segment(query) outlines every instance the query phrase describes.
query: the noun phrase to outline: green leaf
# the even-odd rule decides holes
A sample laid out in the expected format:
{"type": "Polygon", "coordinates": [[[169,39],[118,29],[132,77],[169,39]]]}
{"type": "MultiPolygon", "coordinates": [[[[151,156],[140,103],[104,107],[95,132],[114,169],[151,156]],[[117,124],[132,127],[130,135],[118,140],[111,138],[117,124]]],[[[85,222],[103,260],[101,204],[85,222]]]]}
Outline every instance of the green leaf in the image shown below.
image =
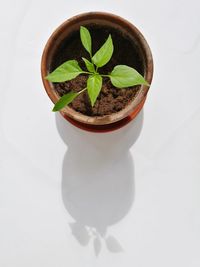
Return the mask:
{"type": "Polygon", "coordinates": [[[102,77],[98,74],[93,74],[95,75],[90,75],[87,81],[87,89],[88,93],[91,103],[92,107],[93,107],[99,94],[101,90],[102,84],[102,77]]]}
{"type": "Polygon", "coordinates": [[[62,109],[67,105],[71,103],[79,94],[80,93],[70,92],[66,94],[61,97],[55,105],[52,111],[56,112],[57,111],[61,110],[62,109]]]}
{"type": "Polygon", "coordinates": [[[75,60],[69,60],[62,64],[58,67],[52,72],[47,76],[44,78],[52,82],[63,82],[71,80],[76,77],[80,74],[84,72],[83,71],[78,64],[79,63],[75,60]]]}
{"type": "Polygon", "coordinates": [[[110,34],[106,41],[103,45],[95,54],[92,58],[93,63],[98,67],[101,67],[108,63],[112,56],[113,52],[114,49],[111,35],[110,34]]]}
{"type": "Polygon", "coordinates": [[[142,75],[138,73],[135,69],[125,65],[116,65],[113,70],[110,74],[109,76],[111,80],[112,83],[115,87],[122,88],[138,85],[143,84],[149,86],[148,82],[146,81],[142,75]]]}
{"type": "Polygon", "coordinates": [[[84,47],[88,52],[90,55],[91,57],[92,55],[92,45],[91,36],[89,30],[85,27],[81,26],[80,29],[80,35],[81,41],[84,47]]]}
{"type": "Polygon", "coordinates": [[[94,63],[92,63],[88,60],[86,58],[82,57],[83,61],[84,61],[88,71],[91,72],[95,72],[95,68],[93,64],[94,63]]]}

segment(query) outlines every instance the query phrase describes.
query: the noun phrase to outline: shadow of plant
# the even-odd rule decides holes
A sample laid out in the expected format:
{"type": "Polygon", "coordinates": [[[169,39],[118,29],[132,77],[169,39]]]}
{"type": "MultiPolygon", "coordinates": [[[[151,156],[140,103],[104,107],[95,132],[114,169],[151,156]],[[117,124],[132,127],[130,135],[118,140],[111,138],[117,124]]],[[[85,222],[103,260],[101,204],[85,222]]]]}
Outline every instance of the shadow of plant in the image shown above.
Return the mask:
{"type": "Polygon", "coordinates": [[[78,242],[83,246],[89,245],[88,244],[90,240],[91,242],[92,240],[95,253],[96,256],[98,256],[101,250],[103,242],[107,247],[107,248],[110,252],[117,253],[123,251],[123,250],[120,244],[114,236],[110,235],[109,235],[105,237],[100,235],[100,234],[97,229],[87,226],[79,224],[81,223],[75,222],[73,223],[69,223],[72,233],[78,242]]]}
{"type": "Polygon", "coordinates": [[[129,149],[135,142],[140,134],[143,122],[143,112],[140,112],[136,119],[121,129],[114,132],[101,134],[86,132],[78,129],[71,125],[58,114],[56,114],[56,122],[58,131],[68,148],[63,160],[62,177],[62,197],[65,208],[75,221],[69,223],[70,228],[73,235],[81,246],[87,246],[89,242],[93,242],[94,252],[98,256],[104,244],[110,252],[115,253],[123,251],[119,241],[113,236],[108,233],[108,228],[123,219],[130,209],[134,199],[134,166],[133,159],[129,151],[129,149]]]}

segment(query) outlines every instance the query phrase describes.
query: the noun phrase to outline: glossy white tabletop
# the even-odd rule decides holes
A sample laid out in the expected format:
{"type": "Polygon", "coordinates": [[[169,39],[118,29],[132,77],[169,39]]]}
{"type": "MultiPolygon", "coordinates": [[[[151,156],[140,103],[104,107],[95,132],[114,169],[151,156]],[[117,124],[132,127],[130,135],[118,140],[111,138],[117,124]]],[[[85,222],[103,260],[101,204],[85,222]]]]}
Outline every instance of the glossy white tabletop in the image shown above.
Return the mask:
{"type": "Polygon", "coordinates": [[[46,1],[7,0],[1,2],[0,17],[0,75],[1,79],[0,96],[0,266],[5,267],[125,267],[200,267],[200,262],[200,64],[200,0],[157,1],[133,0],[106,0],[96,1],[69,0],[46,1]],[[81,131],[51,112],[52,104],[44,91],[40,76],[40,61],[43,48],[51,32],[67,18],[86,11],[108,11],[119,15],[129,20],[139,28],[146,38],[153,52],[155,67],[154,79],[144,108],[135,121],[120,130],[112,133],[102,134],[89,133],[81,131]]]}

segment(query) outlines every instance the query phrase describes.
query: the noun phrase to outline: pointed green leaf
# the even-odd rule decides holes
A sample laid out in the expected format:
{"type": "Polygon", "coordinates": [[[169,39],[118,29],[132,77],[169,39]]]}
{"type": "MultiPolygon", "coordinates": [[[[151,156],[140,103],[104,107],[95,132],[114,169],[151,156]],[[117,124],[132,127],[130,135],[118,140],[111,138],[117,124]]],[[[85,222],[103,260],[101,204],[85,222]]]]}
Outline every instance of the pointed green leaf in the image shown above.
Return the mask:
{"type": "Polygon", "coordinates": [[[56,112],[57,111],[61,110],[62,109],[73,101],[79,94],[80,93],[70,92],[66,94],[61,97],[55,105],[52,111],[56,112]]]}
{"type": "Polygon", "coordinates": [[[101,90],[102,84],[102,77],[98,74],[93,74],[95,75],[90,75],[87,81],[87,89],[88,93],[91,103],[92,107],[93,107],[99,94],[101,90]]]}
{"type": "Polygon", "coordinates": [[[92,45],[91,36],[89,30],[85,27],[81,26],[80,29],[80,35],[81,41],[84,47],[88,52],[90,55],[91,57],[92,53],[92,45]]]}
{"type": "Polygon", "coordinates": [[[93,63],[92,63],[88,60],[87,59],[82,57],[83,61],[84,61],[88,71],[91,72],[95,72],[95,69],[93,63]]]}
{"type": "Polygon", "coordinates": [[[125,65],[118,65],[114,67],[113,71],[109,74],[112,83],[115,87],[122,88],[143,84],[149,86],[148,82],[146,81],[142,75],[138,73],[135,69],[125,65]]]}
{"type": "Polygon", "coordinates": [[[101,67],[108,63],[112,56],[113,52],[114,49],[111,35],[109,35],[108,39],[106,41],[103,45],[95,54],[92,58],[93,63],[98,67],[101,67]]]}
{"type": "Polygon", "coordinates": [[[79,63],[75,60],[69,60],[62,64],[58,67],[52,72],[47,76],[45,78],[50,81],[53,82],[63,82],[68,81],[76,77],[80,74],[84,72],[83,71],[78,64],[79,63]]]}

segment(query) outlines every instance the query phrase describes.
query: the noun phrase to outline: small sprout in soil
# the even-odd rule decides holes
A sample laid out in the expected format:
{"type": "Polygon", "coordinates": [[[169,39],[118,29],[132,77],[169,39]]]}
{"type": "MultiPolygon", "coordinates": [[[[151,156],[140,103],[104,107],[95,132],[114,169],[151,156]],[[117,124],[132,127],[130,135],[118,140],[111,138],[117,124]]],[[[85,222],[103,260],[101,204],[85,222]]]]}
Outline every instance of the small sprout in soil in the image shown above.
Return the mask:
{"type": "Polygon", "coordinates": [[[140,74],[133,68],[126,65],[119,65],[115,66],[111,72],[107,75],[98,73],[98,70],[109,62],[112,56],[114,48],[112,38],[110,34],[107,39],[101,48],[92,56],[92,41],[91,36],[89,31],[86,27],[80,26],[80,38],[83,46],[86,50],[90,56],[90,60],[82,58],[88,71],[83,71],[76,60],[69,60],[62,64],[58,67],[45,78],[51,82],[63,82],[71,80],[75,78],[80,74],[84,74],[88,75],[87,84],[86,88],[82,89],[81,87],[79,92],[74,92],[72,91],[62,96],[59,100],[55,105],[53,109],[54,112],[62,109],[73,101],[76,97],[82,93],[87,90],[88,95],[92,106],[93,107],[100,92],[102,87],[102,81],[104,76],[110,78],[112,85],[118,88],[124,88],[137,85],[144,85],[149,86],[148,82],[144,78],[141,74],[140,74]]]}

